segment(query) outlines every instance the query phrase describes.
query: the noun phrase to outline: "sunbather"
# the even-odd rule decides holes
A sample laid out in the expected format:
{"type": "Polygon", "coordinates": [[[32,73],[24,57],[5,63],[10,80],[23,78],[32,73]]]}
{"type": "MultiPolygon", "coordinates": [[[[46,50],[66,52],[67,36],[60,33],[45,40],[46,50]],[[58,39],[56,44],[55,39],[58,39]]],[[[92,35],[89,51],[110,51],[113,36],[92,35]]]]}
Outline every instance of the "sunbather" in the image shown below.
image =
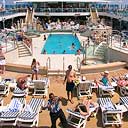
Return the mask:
{"type": "Polygon", "coordinates": [[[23,90],[27,88],[28,86],[26,84],[27,78],[31,76],[29,75],[25,75],[27,76],[22,76],[17,78],[17,85],[19,88],[23,90]]]}
{"type": "MultiPolygon", "coordinates": [[[[93,101],[91,100],[93,99],[90,99],[84,98],[82,103],[77,105],[76,107],[76,111],[77,109],[79,111],[81,115],[86,116],[86,115],[90,115],[93,114],[91,113],[95,111],[95,113],[97,113],[98,109],[98,103],[97,103],[93,101]],[[81,108],[81,106],[82,106],[82,107],[81,108]]],[[[94,115],[95,115],[95,114],[94,114],[94,115]]]]}

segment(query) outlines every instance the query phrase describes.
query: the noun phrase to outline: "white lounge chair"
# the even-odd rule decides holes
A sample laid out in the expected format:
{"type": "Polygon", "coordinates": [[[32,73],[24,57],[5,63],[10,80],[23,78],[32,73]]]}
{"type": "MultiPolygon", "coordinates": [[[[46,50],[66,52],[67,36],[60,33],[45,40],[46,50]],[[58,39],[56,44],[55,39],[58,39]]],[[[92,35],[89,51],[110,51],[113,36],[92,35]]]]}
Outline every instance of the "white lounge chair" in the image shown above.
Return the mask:
{"type": "MultiPolygon", "coordinates": [[[[85,128],[88,117],[90,117],[92,114],[93,113],[95,112],[97,115],[97,111],[99,106],[98,105],[94,107],[90,106],[89,111],[89,113],[85,116],[81,115],[78,110],[78,112],[77,112],[70,109],[67,109],[67,111],[69,114],[68,119],[67,117],[68,124],[76,128],[85,128]]],[[[85,105],[81,104],[77,105],[80,106],[78,107],[82,109],[81,110],[86,112],[86,108],[85,105]]]]}
{"type": "Polygon", "coordinates": [[[91,83],[90,81],[84,81],[80,83],[77,88],[77,95],[78,99],[81,97],[86,96],[91,97],[92,96],[92,92],[91,83]]]}
{"type": "Polygon", "coordinates": [[[9,105],[3,107],[5,108],[1,111],[0,120],[0,125],[3,126],[16,126],[16,119],[18,115],[21,111],[25,102],[24,103],[24,98],[13,98],[10,103],[9,105]]]}
{"type": "Polygon", "coordinates": [[[69,109],[65,110],[69,113],[69,115],[67,119],[69,125],[74,127],[77,128],[85,128],[88,116],[87,114],[87,116],[83,116],[78,112],[74,112],[73,110],[69,109]]]}
{"type": "Polygon", "coordinates": [[[19,115],[17,119],[17,124],[20,128],[20,126],[23,127],[32,127],[36,126],[37,127],[38,126],[39,114],[41,108],[43,104],[43,100],[41,99],[36,98],[32,98],[30,101],[25,107],[22,113],[20,114],[19,115]]]}
{"type": "Polygon", "coordinates": [[[112,95],[113,97],[114,93],[114,89],[115,90],[113,86],[107,85],[109,86],[99,85],[99,95],[100,97],[105,96],[111,96],[112,95]]]}
{"type": "Polygon", "coordinates": [[[33,80],[34,86],[34,91],[33,95],[35,96],[36,95],[40,95],[47,96],[48,94],[48,84],[47,86],[48,83],[46,81],[42,80],[33,80]]]}
{"type": "Polygon", "coordinates": [[[113,104],[110,98],[99,98],[98,101],[99,105],[101,109],[102,115],[102,123],[104,128],[106,125],[117,125],[121,126],[122,122],[121,121],[122,112],[120,108],[119,110],[116,106],[116,105],[113,104]]]}
{"type": "Polygon", "coordinates": [[[9,86],[4,83],[0,83],[0,95],[7,95],[8,97],[9,91],[9,86]]]}

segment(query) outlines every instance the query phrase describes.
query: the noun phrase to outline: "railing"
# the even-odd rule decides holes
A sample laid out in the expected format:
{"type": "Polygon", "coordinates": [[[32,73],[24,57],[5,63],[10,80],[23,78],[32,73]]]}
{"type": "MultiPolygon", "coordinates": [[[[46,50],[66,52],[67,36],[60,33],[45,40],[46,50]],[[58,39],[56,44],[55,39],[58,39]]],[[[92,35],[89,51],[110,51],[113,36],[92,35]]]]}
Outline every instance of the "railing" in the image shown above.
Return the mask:
{"type": "Polygon", "coordinates": [[[1,34],[0,32],[0,45],[2,48],[3,52],[5,52],[5,53],[13,50],[17,48],[16,42],[15,33],[11,32],[6,32],[5,30],[2,30],[1,34]]]}
{"type": "MultiPolygon", "coordinates": [[[[48,8],[45,7],[41,8],[37,8],[35,9],[35,13],[41,13],[39,12],[47,14],[50,13],[68,13],[66,12],[70,13],[68,12],[77,13],[90,12],[90,8],[81,8],[83,7],[77,8],[74,7],[70,8],[48,8]]],[[[112,14],[121,16],[126,17],[128,16],[128,9],[120,9],[110,8],[106,9],[98,7],[97,6],[97,11],[100,12],[104,12],[112,15],[112,14]]],[[[1,11],[0,12],[0,16],[6,16],[12,14],[18,13],[22,13],[27,12],[27,8],[14,8],[12,9],[8,8],[8,9],[1,11]]],[[[76,15],[77,17],[77,14],[76,15]]]]}
{"type": "Polygon", "coordinates": [[[80,70],[81,68],[81,61],[80,57],[77,57],[77,69],[80,70]]]}
{"type": "Polygon", "coordinates": [[[109,47],[114,48],[116,48],[120,51],[128,53],[128,35],[124,34],[124,33],[117,30],[113,30],[112,34],[110,35],[109,35],[108,39],[108,43],[109,47]]]}
{"type": "Polygon", "coordinates": [[[46,66],[49,70],[51,67],[51,61],[50,57],[48,57],[46,62],[46,66]]]}
{"type": "Polygon", "coordinates": [[[63,76],[65,72],[65,58],[63,56],[63,76]]]}

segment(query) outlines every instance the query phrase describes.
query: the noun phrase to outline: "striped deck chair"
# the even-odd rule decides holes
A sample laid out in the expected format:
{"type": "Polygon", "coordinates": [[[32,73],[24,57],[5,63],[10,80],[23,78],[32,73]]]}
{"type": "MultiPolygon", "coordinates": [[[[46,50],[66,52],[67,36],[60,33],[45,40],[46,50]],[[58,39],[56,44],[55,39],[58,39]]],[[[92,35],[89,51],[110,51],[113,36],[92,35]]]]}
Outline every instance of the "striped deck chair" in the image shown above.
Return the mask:
{"type": "Polygon", "coordinates": [[[126,112],[128,112],[128,96],[124,97],[120,97],[119,104],[117,104],[117,108],[121,109],[122,111],[122,117],[123,119],[123,114],[126,112]]]}
{"type": "Polygon", "coordinates": [[[10,104],[5,107],[4,108],[2,112],[1,110],[0,121],[0,125],[3,126],[16,126],[16,119],[19,114],[23,108],[23,106],[25,103],[25,102],[24,98],[13,98],[10,103],[10,104]]]}
{"type": "Polygon", "coordinates": [[[3,99],[4,98],[0,97],[0,106],[3,106],[3,99]]]}
{"type": "Polygon", "coordinates": [[[17,120],[17,124],[20,128],[20,126],[23,127],[32,127],[36,126],[37,127],[38,126],[39,112],[43,104],[43,99],[36,98],[32,98],[30,101],[25,107],[22,113],[18,116],[17,120]]]}
{"type": "Polygon", "coordinates": [[[28,89],[25,89],[23,90],[18,87],[15,87],[14,91],[13,92],[13,96],[18,97],[23,97],[27,95],[28,95],[28,89]]]}
{"type": "Polygon", "coordinates": [[[116,105],[113,104],[111,99],[109,97],[105,98],[99,98],[98,101],[99,105],[101,109],[102,115],[102,123],[104,127],[107,125],[115,125],[113,124],[121,126],[122,122],[121,124],[121,118],[122,114],[121,116],[122,113],[120,108],[119,110],[116,106],[116,105]]]}

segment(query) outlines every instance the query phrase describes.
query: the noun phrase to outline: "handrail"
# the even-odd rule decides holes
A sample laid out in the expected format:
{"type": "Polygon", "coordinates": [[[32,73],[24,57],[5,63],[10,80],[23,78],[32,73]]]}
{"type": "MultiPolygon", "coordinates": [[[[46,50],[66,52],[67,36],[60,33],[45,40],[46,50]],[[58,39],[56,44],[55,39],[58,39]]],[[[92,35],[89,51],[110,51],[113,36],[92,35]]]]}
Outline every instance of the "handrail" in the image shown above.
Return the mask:
{"type": "Polygon", "coordinates": [[[65,72],[65,58],[63,56],[63,76],[65,72]]]}
{"type": "Polygon", "coordinates": [[[46,66],[47,68],[51,68],[51,62],[50,57],[48,57],[46,62],[46,66]]]}
{"type": "Polygon", "coordinates": [[[80,70],[81,68],[81,62],[80,57],[77,57],[77,69],[80,70]]]}

